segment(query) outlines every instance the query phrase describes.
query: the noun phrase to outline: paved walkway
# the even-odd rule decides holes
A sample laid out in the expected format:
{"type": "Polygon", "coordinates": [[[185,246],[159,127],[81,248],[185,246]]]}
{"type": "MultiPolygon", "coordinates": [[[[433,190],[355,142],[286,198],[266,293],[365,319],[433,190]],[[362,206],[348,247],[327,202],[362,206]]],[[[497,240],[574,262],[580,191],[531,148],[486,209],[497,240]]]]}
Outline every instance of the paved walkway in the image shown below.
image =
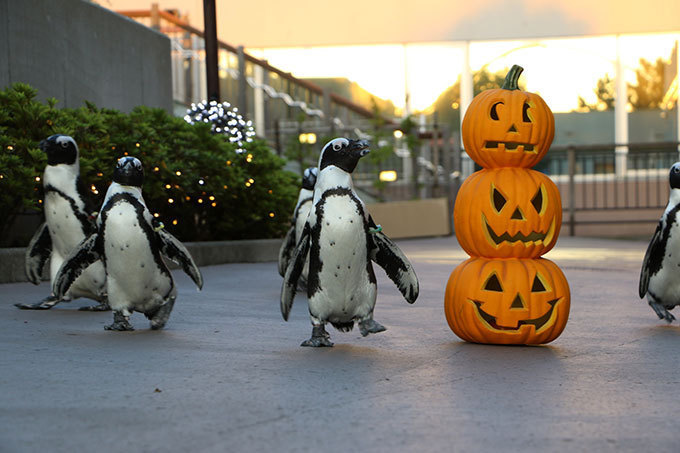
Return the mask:
{"type": "Polygon", "coordinates": [[[335,348],[316,350],[297,346],[311,333],[304,296],[297,298],[288,324],[281,319],[278,303],[280,283],[275,263],[233,264],[204,267],[205,289],[198,294],[187,277],[178,273],[179,298],[166,330],[151,332],[143,315],[132,316],[138,330],[129,334],[103,330],[112,314],[79,312],[74,309],[88,301],[65,304],[46,312],[19,311],[12,304],[39,300],[48,290],[48,285],[0,284],[0,452],[146,451],[217,452],[327,451],[630,451],[679,452],[680,445],[680,326],[663,324],[637,295],[638,270],[647,244],[640,242],[562,238],[548,257],[562,266],[572,288],[572,313],[564,334],[550,345],[538,347],[485,346],[461,342],[449,329],[443,313],[443,292],[450,271],[466,257],[452,237],[399,242],[411,258],[421,281],[421,296],[414,306],[406,304],[381,270],[376,318],[389,328],[386,332],[363,339],[356,329],[349,334],[330,330],[335,348]]]}

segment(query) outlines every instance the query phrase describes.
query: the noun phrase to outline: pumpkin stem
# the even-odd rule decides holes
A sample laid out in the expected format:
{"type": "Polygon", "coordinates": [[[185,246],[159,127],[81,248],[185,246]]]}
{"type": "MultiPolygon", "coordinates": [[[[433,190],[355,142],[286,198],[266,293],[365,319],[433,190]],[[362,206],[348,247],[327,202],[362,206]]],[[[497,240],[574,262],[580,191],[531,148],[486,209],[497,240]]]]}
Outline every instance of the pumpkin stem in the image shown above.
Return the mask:
{"type": "Polygon", "coordinates": [[[513,65],[507,75],[501,88],[508,90],[519,90],[518,82],[521,72],[522,74],[523,69],[520,65],[513,65]]]}

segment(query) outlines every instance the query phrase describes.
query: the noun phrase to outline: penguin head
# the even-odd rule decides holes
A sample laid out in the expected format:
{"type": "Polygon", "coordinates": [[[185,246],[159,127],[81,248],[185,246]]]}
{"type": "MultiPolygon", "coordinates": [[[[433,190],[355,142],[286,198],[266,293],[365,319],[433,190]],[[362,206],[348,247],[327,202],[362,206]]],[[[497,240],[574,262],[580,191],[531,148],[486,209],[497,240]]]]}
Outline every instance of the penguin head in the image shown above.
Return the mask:
{"type": "Polygon", "coordinates": [[[143,184],[144,176],[143,166],[140,160],[134,157],[127,156],[119,159],[113,174],[113,181],[122,185],[132,186],[141,188],[143,184]]]}
{"type": "Polygon", "coordinates": [[[676,162],[676,163],[672,165],[670,170],[669,181],[671,189],[680,189],[680,162],[676,162]]]}
{"type": "Polygon", "coordinates": [[[304,188],[302,189],[313,190],[315,185],[318,173],[318,167],[310,167],[304,170],[302,186],[304,188]]]}
{"type": "Polygon", "coordinates": [[[67,135],[55,134],[41,141],[39,145],[40,149],[47,154],[48,165],[57,165],[61,164],[72,165],[78,161],[79,154],[78,147],[74,139],[67,135]]]}
{"type": "Polygon", "coordinates": [[[352,173],[356,166],[360,158],[369,153],[369,143],[365,140],[353,140],[345,138],[336,138],[327,143],[322,150],[319,162],[319,172],[329,166],[334,166],[340,168],[348,173],[352,173]]]}

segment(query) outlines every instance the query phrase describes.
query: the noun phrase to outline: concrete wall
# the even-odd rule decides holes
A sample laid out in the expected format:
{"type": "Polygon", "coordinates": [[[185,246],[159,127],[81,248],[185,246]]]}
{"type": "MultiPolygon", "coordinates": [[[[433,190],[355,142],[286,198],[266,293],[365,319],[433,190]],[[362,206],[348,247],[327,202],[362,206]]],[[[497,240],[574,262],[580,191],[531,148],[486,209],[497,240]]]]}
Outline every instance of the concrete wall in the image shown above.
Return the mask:
{"type": "Polygon", "coordinates": [[[394,239],[399,238],[406,238],[450,235],[452,219],[449,213],[446,198],[445,198],[367,204],[367,209],[376,223],[381,225],[385,234],[394,239]]]}
{"type": "Polygon", "coordinates": [[[26,82],[37,88],[39,99],[54,97],[59,100],[58,106],[75,108],[83,105],[85,99],[99,106],[127,111],[138,105],[147,105],[172,111],[172,92],[170,42],[164,35],[92,3],[80,0],[0,0],[0,89],[14,82],[26,82]]]}

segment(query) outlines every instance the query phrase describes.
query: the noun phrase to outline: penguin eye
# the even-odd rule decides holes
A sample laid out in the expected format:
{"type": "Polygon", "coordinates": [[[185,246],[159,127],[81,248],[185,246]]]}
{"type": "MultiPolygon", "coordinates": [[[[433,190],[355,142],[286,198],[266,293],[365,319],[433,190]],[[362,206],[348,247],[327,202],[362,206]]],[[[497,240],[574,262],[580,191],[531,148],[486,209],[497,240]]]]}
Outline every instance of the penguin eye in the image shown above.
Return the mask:
{"type": "Polygon", "coordinates": [[[61,142],[62,149],[63,148],[67,148],[68,144],[66,141],[65,141],[61,142]]]}
{"type": "Polygon", "coordinates": [[[679,173],[680,171],[680,167],[676,166],[674,167],[673,168],[673,172],[675,173],[679,173]]]}
{"type": "Polygon", "coordinates": [[[340,143],[334,143],[333,145],[333,149],[334,151],[338,151],[341,150],[342,146],[340,143]]]}

